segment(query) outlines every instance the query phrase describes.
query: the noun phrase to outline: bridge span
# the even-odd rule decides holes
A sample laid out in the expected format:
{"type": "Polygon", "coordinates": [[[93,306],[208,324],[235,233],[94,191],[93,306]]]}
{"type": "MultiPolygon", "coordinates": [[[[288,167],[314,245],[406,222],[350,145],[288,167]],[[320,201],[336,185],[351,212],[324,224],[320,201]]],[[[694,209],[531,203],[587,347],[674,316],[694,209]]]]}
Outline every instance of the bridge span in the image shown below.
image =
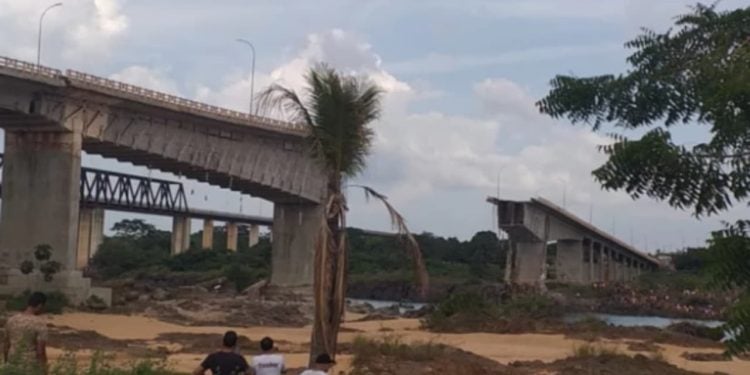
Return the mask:
{"type": "MultiPolygon", "coordinates": [[[[81,155],[83,151],[171,173],[265,199],[274,202],[272,286],[310,291],[313,276],[312,263],[314,239],[323,216],[322,202],[326,180],[321,164],[310,153],[307,130],[303,126],[250,115],[71,70],[62,71],[0,56],[0,125],[5,131],[5,153],[3,173],[3,196],[0,226],[0,293],[12,293],[33,287],[46,287],[34,276],[21,275],[16,266],[29,257],[36,244],[47,243],[55,249],[53,257],[64,266],[54,287],[63,290],[76,302],[89,296],[90,283],[76,271],[79,223],[81,216],[86,221],[87,210],[81,208],[81,155]]],[[[176,220],[175,226],[188,234],[187,219],[176,220]]],[[[184,247],[185,240],[177,242],[176,247],[184,247]]]]}
{"type": "Polygon", "coordinates": [[[640,251],[578,217],[566,210],[543,198],[533,198],[528,201],[512,201],[489,197],[488,201],[496,206],[499,228],[508,234],[511,244],[507,256],[505,277],[507,282],[527,284],[535,284],[544,279],[556,282],[584,284],[630,280],[645,272],[654,270],[662,266],[660,260],[640,251]]]}

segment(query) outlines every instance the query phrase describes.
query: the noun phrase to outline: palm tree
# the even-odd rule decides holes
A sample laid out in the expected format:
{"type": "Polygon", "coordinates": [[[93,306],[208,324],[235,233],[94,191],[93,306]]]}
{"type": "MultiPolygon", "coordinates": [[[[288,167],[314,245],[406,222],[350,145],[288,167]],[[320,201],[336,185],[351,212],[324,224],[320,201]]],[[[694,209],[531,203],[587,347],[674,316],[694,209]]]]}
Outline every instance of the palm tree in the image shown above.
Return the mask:
{"type": "MultiPolygon", "coordinates": [[[[315,244],[314,271],[314,298],[315,310],[311,343],[311,360],[321,353],[336,354],[338,334],[345,306],[347,272],[346,199],[343,192],[347,182],[364,170],[371,146],[374,133],[369,125],[380,116],[382,91],[369,80],[353,76],[343,76],[327,65],[319,65],[308,72],[306,79],[305,97],[301,97],[294,90],[275,84],[266,89],[260,96],[260,107],[265,111],[279,111],[285,114],[288,121],[304,124],[308,128],[313,155],[321,160],[327,174],[327,195],[325,201],[325,212],[315,244]]],[[[363,189],[367,198],[375,198],[383,202],[389,213],[393,225],[397,229],[414,264],[420,291],[425,295],[428,285],[428,277],[419,246],[406,227],[404,219],[387,201],[385,196],[366,186],[352,185],[363,189]]]]}

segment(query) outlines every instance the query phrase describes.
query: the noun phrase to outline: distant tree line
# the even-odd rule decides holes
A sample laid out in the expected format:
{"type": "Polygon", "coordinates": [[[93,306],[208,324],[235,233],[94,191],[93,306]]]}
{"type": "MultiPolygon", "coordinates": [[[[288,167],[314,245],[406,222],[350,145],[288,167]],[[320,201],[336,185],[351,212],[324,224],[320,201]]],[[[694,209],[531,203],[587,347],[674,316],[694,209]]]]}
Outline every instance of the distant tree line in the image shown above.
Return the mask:
{"type": "MultiPolygon", "coordinates": [[[[155,267],[172,272],[214,272],[234,266],[240,266],[253,274],[253,279],[266,277],[270,274],[271,254],[271,244],[268,236],[261,236],[260,242],[252,248],[248,248],[247,233],[240,233],[237,253],[227,250],[223,228],[215,228],[214,251],[203,251],[200,247],[202,232],[193,233],[191,240],[191,250],[176,256],[170,256],[170,232],[161,230],[141,220],[122,220],[112,227],[113,235],[105,237],[91,263],[90,274],[103,279],[117,278],[155,267]]],[[[425,233],[415,236],[423,251],[428,270],[433,278],[461,282],[472,280],[502,281],[505,264],[505,247],[495,234],[489,231],[479,231],[467,242],[453,237],[447,238],[425,233]]],[[[349,270],[353,278],[364,278],[375,281],[379,279],[408,279],[413,277],[413,267],[405,260],[399,237],[368,234],[359,229],[349,228],[350,249],[349,270]]]]}

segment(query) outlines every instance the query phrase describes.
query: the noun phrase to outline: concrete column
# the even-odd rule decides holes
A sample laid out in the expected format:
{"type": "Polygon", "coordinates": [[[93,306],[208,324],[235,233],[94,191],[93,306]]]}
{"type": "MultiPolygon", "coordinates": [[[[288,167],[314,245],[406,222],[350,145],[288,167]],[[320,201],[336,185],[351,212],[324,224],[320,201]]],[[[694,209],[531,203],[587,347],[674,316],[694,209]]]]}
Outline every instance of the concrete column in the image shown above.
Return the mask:
{"type": "Polygon", "coordinates": [[[513,275],[514,275],[515,266],[514,261],[515,263],[515,243],[509,240],[508,239],[507,245],[508,243],[508,248],[506,254],[506,263],[504,275],[504,279],[506,283],[515,282],[513,275]]]}
{"type": "Polygon", "coordinates": [[[248,247],[252,247],[259,243],[259,226],[257,225],[250,225],[248,228],[248,247]]]}
{"type": "Polygon", "coordinates": [[[603,275],[603,256],[602,247],[599,242],[593,242],[592,247],[594,255],[594,259],[597,261],[594,264],[594,282],[600,282],[604,280],[603,275]]]}
{"type": "Polygon", "coordinates": [[[228,250],[237,251],[238,241],[238,227],[236,223],[226,222],[226,233],[227,237],[226,244],[228,250]]]}
{"type": "Polygon", "coordinates": [[[623,273],[622,266],[623,268],[622,259],[619,252],[610,249],[610,253],[612,258],[612,281],[622,281],[623,279],[622,277],[623,273]]]}
{"type": "Polygon", "coordinates": [[[542,242],[515,242],[516,247],[515,254],[516,260],[515,264],[516,268],[514,274],[516,283],[531,284],[538,284],[542,270],[540,266],[542,261],[546,261],[544,258],[544,250],[542,242]]]}
{"type": "Polygon", "coordinates": [[[95,254],[101,244],[103,239],[104,221],[104,210],[99,208],[81,208],[79,216],[77,256],[76,261],[76,269],[81,270],[88,266],[89,261],[95,254]]]}
{"type": "Polygon", "coordinates": [[[79,218],[81,146],[82,140],[80,132],[27,132],[5,131],[4,163],[2,185],[2,207],[0,217],[0,265],[16,268],[23,260],[32,260],[34,248],[42,243],[49,245],[53,248],[52,258],[62,264],[64,270],[72,270],[76,268],[78,228],[79,218]]]}
{"type": "Polygon", "coordinates": [[[213,249],[213,245],[214,225],[213,220],[209,219],[204,219],[202,235],[202,248],[208,250],[213,249]]]}
{"type": "Polygon", "coordinates": [[[274,213],[272,233],[272,270],[270,282],[271,286],[278,287],[299,289],[302,293],[312,293],[311,287],[313,282],[314,271],[313,267],[315,244],[324,219],[324,205],[306,205],[280,204],[276,203],[274,207],[274,213]]]}
{"type": "Polygon", "coordinates": [[[588,271],[588,264],[583,263],[583,253],[584,249],[581,241],[577,240],[558,240],[557,245],[557,280],[562,282],[577,283],[585,283],[588,278],[586,274],[588,271]]]}
{"type": "Polygon", "coordinates": [[[191,220],[189,216],[175,216],[173,219],[173,227],[171,239],[171,254],[176,255],[188,250],[190,246],[191,220]]]}
{"type": "Polygon", "coordinates": [[[628,257],[627,259],[626,257],[626,279],[627,281],[631,281],[633,279],[634,275],[634,269],[633,267],[635,266],[634,262],[632,258],[628,257]]]}
{"type": "Polygon", "coordinates": [[[610,249],[605,247],[603,250],[603,255],[602,257],[603,263],[602,265],[604,274],[603,279],[604,282],[608,282],[612,281],[612,256],[610,249]]]}

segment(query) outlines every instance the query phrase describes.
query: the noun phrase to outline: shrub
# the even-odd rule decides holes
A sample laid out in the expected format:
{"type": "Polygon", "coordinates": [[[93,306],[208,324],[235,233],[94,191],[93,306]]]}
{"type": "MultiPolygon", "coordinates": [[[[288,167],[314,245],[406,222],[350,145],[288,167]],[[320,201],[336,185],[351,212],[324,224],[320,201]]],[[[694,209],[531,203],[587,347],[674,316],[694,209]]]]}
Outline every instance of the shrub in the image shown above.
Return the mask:
{"type": "MultiPolygon", "coordinates": [[[[79,366],[74,355],[67,354],[58,360],[50,364],[49,375],[176,375],[177,373],[171,371],[162,363],[151,361],[138,361],[126,366],[118,367],[109,364],[112,358],[99,354],[95,354],[87,365],[83,366],[79,366]]],[[[26,363],[20,360],[11,358],[10,362],[0,364],[0,375],[42,375],[45,373],[40,370],[33,364],[26,363]]]]}
{"type": "MultiPolygon", "coordinates": [[[[64,308],[70,304],[66,296],[60,292],[49,292],[51,293],[46,293],[47,299],[45,306],[45,311],[52,314],[61,314],[64,308]]],[[[31,293],[30,291],[26,291],[19,295],[12,297],[6,301],[6,309],[13,311],[22,311],[27,307],[27,303],[31,293]]]]}
{"type": "Polygon", "coordinates": [[[258,273],[248,267],[235,263],[226,267],[223,272],[224,276],[234,285],[237,292],[241,292],[255,282],[259,280],[258,273]]]}
{"type": "Polygon", "coordinates": [[[516,318],[521,317],[526,318],[537,319],[554,318],[562,315],[562,310],[554,300],[546,296],[538,294],[532,294],[517,296],[500,305],[500,314],[508,318],[516,318]]]}
{"type": "Polygon", "coordinates": [[[165,262],[168,268],[173,271],[204,271],[221,269],[227,265],[234,263],[233,260],[235,254],[228,250],[204,250],[192,249],[183,253],[176,255],[165,262]]]}
{"type": "Polygon", "coordinates": [[[145,246],[145,240],[136,240],[126,237],[112,237],[105,239],[92,260],[92,265],[100,276],[106,279],[116,277],[133,270],[146,268],[163,263],[170,257],[168,244],[164,247],[151,243],[150,246],[145,246]]]}
{"type": "Polygon", "coordinates": [[[611,347],[600,345],[596,345],[588,343],[581,344],[583,345],[573,347],[573,351],[572,356],[578,358],[585,358],[603,356],[610,356],[617,355],[618,351],[616,347],[611,347]]]}
{"type": "Polygon", "coordinates": [[[450,296],[437,304],[432,312],[426,316],[423,323],[428,328],[439,331],[474,330],[480,329],[486,322],[496,320],[500,318],[499,311],[496,306],[489,303],[477,293],[470,292],[466,293],[457,293],[450,296]]]}
{"type": "Polygon", "coordinates": [[[445,354],[445,347],[441,345],[430,342],[415,342],[407,344],[402,341],[400,337],[393,335],[386,335],[381,339],[375,340],[359,336],[355,338],[352,345],[353,361],[353,367],[357,367],[365,364],[371,361],[374,356],[385,356],[396,360],[421,362],[433,360],[445,354]]]}
{"type": "Polygon", "coordinates": [[[667,327],[667,330],[688,335],[695,337],[702,338],[714,341],[720,341],[724,338],[725,334],[721,327],[708,327],[687,322],[673,323],[667,327]]]}

